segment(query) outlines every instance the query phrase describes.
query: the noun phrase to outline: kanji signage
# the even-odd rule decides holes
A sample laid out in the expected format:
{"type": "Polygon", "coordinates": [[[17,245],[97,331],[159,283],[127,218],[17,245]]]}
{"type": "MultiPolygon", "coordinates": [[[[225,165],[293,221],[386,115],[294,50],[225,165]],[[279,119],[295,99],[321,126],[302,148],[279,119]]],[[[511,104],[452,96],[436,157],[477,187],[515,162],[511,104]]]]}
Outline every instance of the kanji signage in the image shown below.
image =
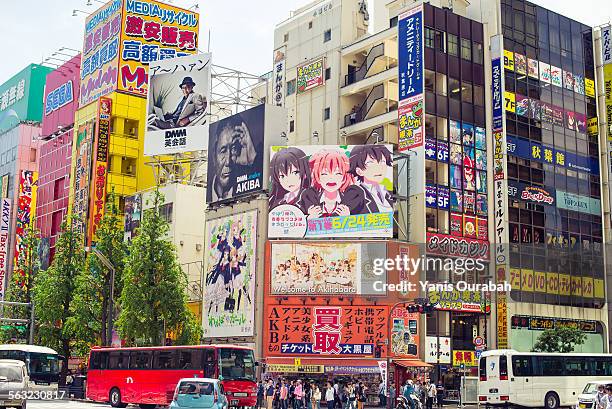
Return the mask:
{"type": "Polygon", "coordinates": [[[325,60],[322,56],[321,58],[301,66],[297,68],[297,78],[296,83],[297,89],[297,93],[300,94],[308,91],[319,86],[324,85],[325,81],[325,60]]]}
{"type": "Polygon", "coordinates": [[[430,363],[451,364],[451,337],[445,337],[427,336],[425,344],[425,362],[430,363]]]}
{"type": "Polygon", "coordinates": [[[449,235],[432,233],[427,233],[426,250],[428,254],[455,257],[463,257],[486,260],[490,259],[490,246],[488,241],[468,238],[454,237],[449,235]]]}
{"type": "Polygon", "coordinates": [[[286,71],[286,46],[283,46],[278,49],[274,51],[273,69],[272,73],[273,79],[273,103],[278,106],[284,106],[285,93],[286,71]]]}
{"type": "MultiPolygon", "coordinates": [[[[34,217],[33,213],[36,208],[36,191],[37,173],[29,170],[21,170],[17,203],[15,227],[15,243],[14,266],[18,266],[20,262],[20,258],[25,250],[25,245],[22,241],[26,238],[28,228],[32,222],[34,217]]],[[[14,269],[18,276],[18,283],[21,287],[25,286],[30,278],[24,270],[15,267],[14,269]]]]}
{"type": "Polygon", "coordinates": [[[302,373],[317,374],[324,373],[324,366],[320,365],[299,365],[277,364],[266,364],[266,373],[302,373]]]}
{"type": "Polygon", "coordinates": [[[371,305],[347,306],[335,306],[331,305],[317,306],[291,305],[268,305],[264,321],[264,342],[265,348],[264,355],[269,356],[313,355],[342,357],[351,356],[374,356],[377,341],[387,338],[388,307],[371,305]]]}
{"type": "Polygon", "coordinates": [[[462,366],[467,367],[474,367],[478,365],[478,360],[475,351],[463,350],[452,350],[453,362],[453,366],[456,367],[462,366]]]}
{"type": "Polygon", "coordinates": [[[429,303],[439,310],[465,312],[490,313],[490,302],[484,292],[474,291],[462,291],[455,289],[451,291],[441,291],[443,290],[428,291],[427,295],[429,303]]]}
{"type": "Polygon", "coordinates": [[[590,333],[597,333],[597,325],[596,321],[588,320],[567,319],[561,318],[545,317],[529,316],[513,315],[511,321],[512,328],[517,329],[525,328],[531,330],[542,330],[566,327],[579,329],[583,332],[590,333]]]}
{"type": "Polygon", "coordinates": [[[0,300],[4,301],[4,297],[6,290],[6,279],[8,263],[9,245],[9,232],[11,220],[11,208],[12,204],[10,199],[4,198],[0,200],[1,204],[0,225],[0,300]]]}
{"type": "Polygon", "coordinates": [[[74,180],[70,182],[74,183],[74,196],[72,204],[72,210],[74,226],[83,236],[86,232],[86,222],[88,219],[90,183],[90,177],[92,165],[92,157],[94,138],[94,133],[95,121],[89,121],[77,127],[77,134],[75,146],[75,159],[74,180]]]}

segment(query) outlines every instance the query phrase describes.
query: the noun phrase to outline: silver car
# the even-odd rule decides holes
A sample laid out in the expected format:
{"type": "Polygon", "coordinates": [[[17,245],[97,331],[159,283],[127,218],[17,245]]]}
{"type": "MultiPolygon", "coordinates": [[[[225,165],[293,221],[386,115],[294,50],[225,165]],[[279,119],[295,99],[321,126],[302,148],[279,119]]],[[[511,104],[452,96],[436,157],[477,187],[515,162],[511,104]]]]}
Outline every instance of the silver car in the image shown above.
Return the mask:
{"type": "Polygon", "coordinates": [[[0,362],[0,408],[14,407],[15,408],[26,409],[29,378],[26,364],[18,360],[2,359],[0,362]]]}

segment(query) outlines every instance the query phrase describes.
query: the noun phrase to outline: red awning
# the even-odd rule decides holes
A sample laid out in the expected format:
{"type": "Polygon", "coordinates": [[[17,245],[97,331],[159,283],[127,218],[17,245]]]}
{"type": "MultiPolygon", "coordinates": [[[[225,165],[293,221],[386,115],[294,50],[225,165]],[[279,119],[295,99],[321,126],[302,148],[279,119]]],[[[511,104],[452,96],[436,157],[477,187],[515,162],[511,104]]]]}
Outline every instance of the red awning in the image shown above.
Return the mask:
{"type": "Polygon", "coordinates": [[[424,368],[432,367],[433,366],[429,364],[417,359],[406,359],[402,360],[393,360],[393,364],[407,368],[423,367],[424,368]]]}

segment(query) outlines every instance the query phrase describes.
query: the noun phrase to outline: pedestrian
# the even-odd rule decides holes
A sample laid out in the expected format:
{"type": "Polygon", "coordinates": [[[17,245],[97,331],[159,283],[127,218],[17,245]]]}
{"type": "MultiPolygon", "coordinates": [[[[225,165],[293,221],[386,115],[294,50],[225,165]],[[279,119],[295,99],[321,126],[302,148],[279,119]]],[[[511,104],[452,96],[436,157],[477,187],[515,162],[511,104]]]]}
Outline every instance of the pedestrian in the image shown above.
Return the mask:
{"type": "Polygon", "coordinates": [[[296,409],[296,407],[295,390],[296,383],[295,380],[292,380],[289,387],[289,405],[291,408],[296,409]]]}
{"type": "Polygon", "coordinates": [[[273,403],[275,391],[274,386],[273,380],[269,378],[266,391],[266,405],[267,409],[273,409],[273,403]]]}
{"type": "Polygon", "coordinates": [[[435,398],[437,394],[437,390],[436,386],[433,382],[429,381],[427,383],[427,409],[433,409],[433,403],[435,398]]]}
{"type": "Polygon", "coordinates": [[[395,385],[392,383],[389,388],[389,396],[390,404],[392,407],[395,403],[396,396],[396,392],[395,385]]]}
{"type": "Polygon", "coordinates": [[[436,388],[437,390],[436,398],[437,402],[437,406],[438,408],[442,408],[444,399],[444,391],[445,393],[444,387],[441,381],[442,380],[439,380],[436,388]]]}
{"type": "Polygon", "coordinates": [[[307,409],[313,409],[312,406],[312,392],[310,384],[308,382],[304,382],[304,401],[306,408],[307,409]]]}
{"type": "Polygon", "coordinates": [[[605,389],[607,394],[607,396],[602,400],[604,401],[606,405],[605,408],[608,409],[612,409],[612,385],[607,385],[605,389]]]}
{"type": "Polygon", "coordinates": [[[423,389],[423,388],[420,380],[417,379],[414,385],[415,393],[417,400],[421,403],[425,402],[424,401],[423,396],[424,398],[423,389]]]}
{"type": "Polygon", "coordinates": [[[367,400],[366,395],[366,387],[363,382],[359,382],[357,392],[357,405],[358,409],[363,409],[366,401],[367,400]]]}
{"type": "Polygon", "coordinates": [[[406,398],[409,404],[411,409],[415,409],[416,403],[413,398],[414,393],[415,391],[414,387],[413,382],[412,380],[407,380],[405,385],[403,391],[402,395],[406,398]]]}
{"type": "Polygon", "coordinates": [[[381,408],[382,407],[386,407],[387,403],[386,404],[387,398],[387,393],[386,386],[382,380],[379,384],[378,390],[378,394],[381,408]]]}
{"type": "Polygon", "coordinates": [[[331,382],[327,382],[327,384],[325,394],[325,400],[327,405],[327,409],[335,409],[337,398],[337,394],[336,390],[334,386],[332,386],[331,382]]]}
{"type": "Polygon", "coordinates": [[[264,405],[265,388],[262,381],[260,380],[257,385],[257,407],[260,408],[264,405]]]}
{"type": "Polygon", "coordinates": [[[318,385],[317,385],[313,383],[311,385],[311,390],[312,396],[311,394],[312,404],[312,409],[320,409],[320,403],[322,395],[318,385]]]}
{"type": "Polygon", "coordinates": [[[594,396],[593,403],[593,409],[605,409],[605,402],[604,400],[606,396],[605,387],[603,384],[599,384],[601,385],[598,385],[598,389],[596,395],[594,396]]]}
{"type": "Polygon", "coordinates": [[[296,409],[303,409],[304,391],[301,380],[297,380],[296,383],[295,387],[294,392],[295,405],[296,409]]]}
{"type": "Polygon", "coordinates": [[[334,385],[335,395],[335,405],[338,409],[342,409],[343,406],[345,402],[344,397],[344,388],[341,388],[341,387],[337,380],[334,385]]]}
{"type": "Polygon", "coordinates": [[[283,379],[281,382],[280,397],[281,409],[288,409],[288,398],[289,390],[288,388],[286,379],[283,379]]]}
{"type": "Polygon", "coordinates": [[[347,405],[346,404],[346,409],[356,409],[357,395],[356,389],[354,385],[353,384],[349,382],[345,391],[346,395],[347,405]]]}

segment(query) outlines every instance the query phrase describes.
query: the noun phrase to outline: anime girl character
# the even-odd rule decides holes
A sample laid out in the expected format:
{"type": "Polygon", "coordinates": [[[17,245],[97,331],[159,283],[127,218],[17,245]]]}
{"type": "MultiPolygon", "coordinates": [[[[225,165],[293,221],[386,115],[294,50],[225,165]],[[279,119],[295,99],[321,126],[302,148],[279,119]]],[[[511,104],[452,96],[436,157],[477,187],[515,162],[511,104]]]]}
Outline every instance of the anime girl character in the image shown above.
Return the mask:
{"type": "Polygon", "coordinates": [[[473,167],[474,163],[469,156],[464,156],[463,171],[463,186],[464,190],[475,190],[475,172],[473,167]]]}
{"type": "Polygon", "coordinates": [[[304,209],[302,201],[302,193],[311,186],[311,174],[306,154],[300,149],[293,147],[287,147],[275,153],[271,160],[270,165],[272,184],[271,192],[269,200],[269,210],[284,204],[293,205],[301,209],[303,213],[307,213],[307,209],[304,209]]]}
{"type": "Polygon", "coordinates": [[[305,190],[302,194],[302,201],[309,217],[316,218],[338,216],[346,216],[350,215],[350,210],[348,206],[343,203],[343,196],[345,191],[353,182],[353,178],[349,172],[350,165],[348,157],[342,151],[330,150],[323,150],[312,155],[309,162],[312,179],[312,187],[305,190]]]}

